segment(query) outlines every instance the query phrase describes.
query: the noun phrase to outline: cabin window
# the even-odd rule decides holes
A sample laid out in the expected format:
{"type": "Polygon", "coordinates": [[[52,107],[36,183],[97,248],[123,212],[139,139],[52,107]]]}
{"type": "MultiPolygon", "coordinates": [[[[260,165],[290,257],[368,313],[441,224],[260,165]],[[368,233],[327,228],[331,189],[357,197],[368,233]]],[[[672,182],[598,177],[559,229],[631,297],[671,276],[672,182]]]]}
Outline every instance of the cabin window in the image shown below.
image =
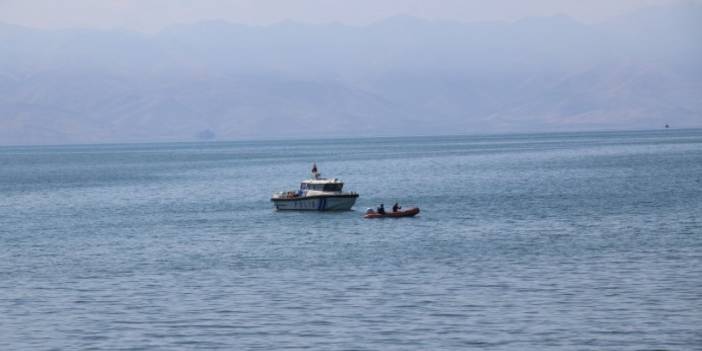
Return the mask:
{"type": "Polygon", "coordinates": [[[340,191],[342,187],[342,184],[325,184],[324,187],[324,191],[340,191]]]}

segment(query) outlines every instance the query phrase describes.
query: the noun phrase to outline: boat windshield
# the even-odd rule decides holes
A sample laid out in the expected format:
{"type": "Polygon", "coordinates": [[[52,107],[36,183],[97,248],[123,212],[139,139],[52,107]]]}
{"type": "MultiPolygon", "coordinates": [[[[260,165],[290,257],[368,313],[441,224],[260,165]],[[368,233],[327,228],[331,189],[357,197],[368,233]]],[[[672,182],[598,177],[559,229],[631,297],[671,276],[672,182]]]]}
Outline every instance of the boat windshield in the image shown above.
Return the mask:
{"type": "Polygon", "coordinates": [[[336,184],[324,184],[324,186],[323,190],[326,191],[341,191],[343,184],[339,183],[334,183],[336,184]]]}
{"type": "Polygon", "coordinates": [[[343,187],[343,183],[320,184],[316,184],[302,183],[300,189],[303,190],[314,190],[321,191],[334,192],[341,191],[342,187],[343,187]]]}

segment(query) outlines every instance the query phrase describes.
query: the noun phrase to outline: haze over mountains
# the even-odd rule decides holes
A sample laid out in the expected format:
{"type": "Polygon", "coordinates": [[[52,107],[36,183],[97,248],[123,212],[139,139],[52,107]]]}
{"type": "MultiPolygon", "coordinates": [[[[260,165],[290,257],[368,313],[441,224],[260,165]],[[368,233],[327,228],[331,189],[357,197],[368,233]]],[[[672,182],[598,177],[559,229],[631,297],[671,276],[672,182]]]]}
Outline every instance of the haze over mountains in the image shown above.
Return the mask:
{"type": "Polygon", "coordinates": [[[702,127],[702,5],[685,4],[644,9],[601,23],[586,25],[564,16],[529,18],[515,22],[467,23],[423,20],[410,17],[393,17],[367,26],[315,25],[287,22],[269,26],[250,26],[221,22],[205,22],[170,27],[156,34],[98,30],[38,30],[11,25],[0,25],[0,144],[36,144],[147,141],[229,140],[257,138],[451,134],[610,129],[653,129],[669,124],[673,127],[702,127]]]}

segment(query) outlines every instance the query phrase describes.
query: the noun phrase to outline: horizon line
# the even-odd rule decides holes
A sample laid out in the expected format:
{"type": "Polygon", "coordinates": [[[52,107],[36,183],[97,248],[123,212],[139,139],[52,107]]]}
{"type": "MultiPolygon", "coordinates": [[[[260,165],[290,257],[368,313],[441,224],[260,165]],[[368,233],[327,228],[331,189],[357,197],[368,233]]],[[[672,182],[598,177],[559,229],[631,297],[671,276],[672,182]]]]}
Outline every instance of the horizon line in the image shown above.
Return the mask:
{"type": "Polygon", "coordinates": [[[657,132],[674,131],[702,131],[702,126],[697,127],[666,128],[650,129],[597,129],[589,130],[537,131],[504,132],[486,133],[444,134],[389,135],[367,136],[341,136],[319,137],[267,137],[246,137],[239,139],[207,140],[183,140],[161,141],[130,141],[71,143],[25,144],[0,144],[0,149],[23,148],[68,147],[101,146],[136,145],[181,144],[213,144],[246,143],[289,142],[308,142],[336,140],[340,141],[357,140],[425,138],[450,138],[473,137],[493,137],[508,136],[553,135],[563,134],[567,135],[580,134],[623,133],[657,132]]]}

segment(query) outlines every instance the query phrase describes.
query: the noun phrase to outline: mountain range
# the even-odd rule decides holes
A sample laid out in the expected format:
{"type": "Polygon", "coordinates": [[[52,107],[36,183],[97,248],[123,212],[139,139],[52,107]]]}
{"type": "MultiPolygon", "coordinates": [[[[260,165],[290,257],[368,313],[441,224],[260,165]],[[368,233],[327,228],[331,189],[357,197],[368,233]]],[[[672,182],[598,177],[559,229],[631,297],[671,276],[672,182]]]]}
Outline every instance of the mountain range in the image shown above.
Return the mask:
{"type": "Polygon", "coordinates": [[[291,138],[496,133],[509,132],[661,128],[666,124],[682,128],[702,126],[702,6],[690,2],[674,5],[647,8],[600,23],[584,24],[566,16],[528,18],[514,22],[463,23],[399,16],[362,26],[286,22],[265,26],[252,26],[216,21],[171,26],[155,34],[113,30],[70,29],[62,30],[41,30],[0,23],[0,144],[43,144],[291,138]]]}

